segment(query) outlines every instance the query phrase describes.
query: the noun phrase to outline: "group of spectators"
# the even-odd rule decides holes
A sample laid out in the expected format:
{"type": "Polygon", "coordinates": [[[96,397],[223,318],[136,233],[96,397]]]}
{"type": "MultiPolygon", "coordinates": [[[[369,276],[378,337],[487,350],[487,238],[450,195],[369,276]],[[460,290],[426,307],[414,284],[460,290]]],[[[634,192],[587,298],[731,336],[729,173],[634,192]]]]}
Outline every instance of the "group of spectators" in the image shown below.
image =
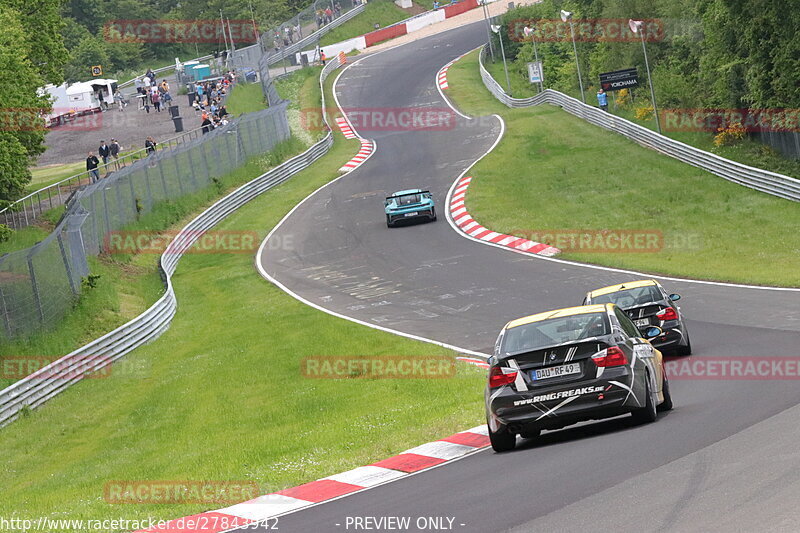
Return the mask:
{"type": "Polygon", "coordinates": [[[100,159],[91,151],[88,154],[86,161],[86,168],[92,183],[97,182],[100,178],[99,167],[101,158],[105,171],[104,177],[110,173],[110,168],[112,165],[116,171],[120,169],[119,157],[122,147],[116,139],[112,138],[109,145],[105,140],[101,140],[98,152],[100,159]]]}
{"type": "MultiPolygon", "coordinates": [[[[279,52],[281,46],[286,47],[303,38],[302,29],[298,19],[296,26],[289,24],[278,29],[273,36],[273,44],[275,52],[279,52]]],[[[316,28],[318,30],[331,22],[342,14],[342,6],[338,1],[323,9],[316,10],[315,15],[316,28]]],[[[366,3],[366,0],[355,0],[356,3],[366,3]]]]}
{"type": "Polygon", "coordinates": [[[222,102],[224,97],[229,91],[235,79],[235,71],[229,71],[220,79],[195,83],[195,97],[192,106],[201,113],[201,125],[203,134],[208,133],[217,127],[226,125],[228,122],[228,112],[225,106],[222,102]]]}
{"type": "Polygon", "coordinates": [[[324,9],[318,9],[316,12],[316,24],[318,29],[330,23],[341,15],[342,9],[340,4],[337,1],[333,6],[332,10],[330,6],[324,9]]]}
{"type": "Polygon", "coordinates": [[[147,73],[142,77],[137,77],[134,82],[137,92],[137,98],[139,101],[139,110],[144,110],[149,114],[151,105],[157,113],[171,105],[172,97],[170,91],[170,87],[166,79],[159,84],[152,70],[148,69],[147,73]]]}
{"type": "MultiPolygon", "coordinates": [[[[228,111],[222,102],[224,97],[229,91],[234,82],[236,74],[232,69],[219,79],[195,82],[195,97],[192,105],[202,116],[202,133],[207,133],[217,127],[228,124],[228,111]]],[[[148,70],[146,74],[135,79],[135,85],[140,103],[139,109],[144,109],[148,114],[151,104],[158,113],[172,102],[169,83],[165,79],[158,83],[152,70],[148,70]]],[[[103,177],[108,176],[110,172],[121,168],[119,156],[123,148],[117,140],[112,138],[109,144],[101,140],[97,152],[89,151],[86,160],[86,169],[93,184],[101,178],[100,171],[101,163],[105,172],[103,177]]],[[[147,136],[144,144],[146,156],[150,156],[157,150],[157,143],[152,136],[147,136]]],[[[121,103],[120,111],[125,107],[121,103]]]]}
{"type": "Polygon", "coordinates": [[[281,41],[285,47],[295,42],[295,38],[299,40],[302,39],[302,29],[299,23],[293,26],[290,24],[277,31],[274,36],[274,49],[278,52],[281,41]]]}

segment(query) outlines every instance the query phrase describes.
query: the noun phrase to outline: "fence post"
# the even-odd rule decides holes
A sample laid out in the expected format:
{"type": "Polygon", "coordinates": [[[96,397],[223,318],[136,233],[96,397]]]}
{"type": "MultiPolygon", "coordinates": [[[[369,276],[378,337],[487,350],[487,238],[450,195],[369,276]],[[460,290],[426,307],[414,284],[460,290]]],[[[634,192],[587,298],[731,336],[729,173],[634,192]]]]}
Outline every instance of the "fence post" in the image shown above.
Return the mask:
{"type": "Polygon", "coordinates": [[[69,285],[74,295],[78,295],[78,291],[75,285],[74,280],[72,276],[72,270],[70,266],[70,262],[63,243],[61,234],[58,234],[56,237],[59,247],[62,259],[64,264],[69,285]]]}
{"type": "Polygon", "coordinates": [[[136,196],[132,177],[128,174],[127,179],[130,186],[133,220],[138,220],[139,214],[137,207],[137,198],[136,196]]]}
{"type": "Polygon", "coordinates": [[[2,311],[3,320],[7,338],[12,338],[12,333],[5,296],[2,289],[2,285],[0,285],[0,308],[2,311]]]}
{"type": "MultiPolygon", "coordinates": [[[[169,192],[164,174],[162,165],[161,165],[154,161],[154,164],[159,170],[160,175],[164,192],[164,196],[165,200],[170,198],[169,192]]],[[[150,158],[151,157],[155,157],[155,154],[151,154],[150,158]]]]}
{"type": "Polygon", "coordinates": [[[144,174],[146,190],[148,206],[148,209],[152,209],[153,204],[153,200],[150,179],[149,174],[149,170],[146,165],[144,168],[144,174]]]}
{"type": "MultiPolygon", "coordinates": [[[[86,249],[82,234],[82,227],[89,215],[88,211],[81,207],[79,211],[66,217],[65,230],[70,253],[72,271],[76,283],[80,278],[88,276],[89,272],[86,249]]],[[[74,289],[79,290],[77,286],[74,289]]]]}
{"type": "Polygon", "coordinates": [[[32,290],[41,325],[44,326],[44,316],[43,311],[34,268],[32,260],[32,255],[38,250],[38,246],[34,246],[31,250],[27,257],[27,261],[32,290]]]}
{"type": "MultiPolygon", "coordinates": [[[[105,218],[105,230],[106,228],[105,234],[108,235],[111,231],[110,220],[106,190],[104,186],[102,189],[103,193],[103,203],[105,218]]],[[[99,242],[101,243],[104,241],[100,238],[99,242]]]]}

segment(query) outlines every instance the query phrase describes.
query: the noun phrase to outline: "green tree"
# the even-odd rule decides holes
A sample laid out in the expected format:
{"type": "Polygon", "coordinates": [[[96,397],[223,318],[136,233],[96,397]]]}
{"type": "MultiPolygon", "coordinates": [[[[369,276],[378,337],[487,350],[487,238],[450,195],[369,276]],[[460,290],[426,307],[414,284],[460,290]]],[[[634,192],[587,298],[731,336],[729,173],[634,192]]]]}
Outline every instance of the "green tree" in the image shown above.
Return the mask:
{"type": "Polygon", "coordinates": [[[0,0],[0,4],[8,7],[17,13],[17,19],[24,29],[24,39],[27,43],[27,51],[26,56],[46,82],[57,84],[63,81],[63,67],[68,57],[61,32],[63,22],[60,10],[61,0],[0,0]]]}
{"type": "Polygon", "coordinates": [[[65,69],[65,74],[68,81],[72,82],[85,80],[91,78],[91,67],[95,65],[101,65],[106,72],[112,72],[114,65],[110,61],[105,42],[98,37],[89,36],[82,39],[78,45],[72,52],[70,60],[65,69]]]}
{"type": "Polygon", "coordinates": [[[30,158],[43,152],[44,129],[38,119],[40,112],[47,112],[51,106],[46,98],[37,94],[37,89],[45,84],[39,69],[32,63],[28,39],[19,14],[15,10],[4,4],[0,4],[0,26],[3,30],[0,34],[0,85],[3,89],[0,93],[0,116],[2,123],[0,130],[0,200],[12,200],[19,196],[31,178],[28,168],[30,158]]]}

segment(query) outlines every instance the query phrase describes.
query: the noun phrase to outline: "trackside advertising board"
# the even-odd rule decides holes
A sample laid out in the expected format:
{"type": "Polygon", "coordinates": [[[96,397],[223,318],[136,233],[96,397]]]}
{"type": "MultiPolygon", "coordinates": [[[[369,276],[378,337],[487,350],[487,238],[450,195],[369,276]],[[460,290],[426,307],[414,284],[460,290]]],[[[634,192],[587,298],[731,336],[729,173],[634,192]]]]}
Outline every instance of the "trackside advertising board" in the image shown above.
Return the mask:
{"type": "Polygon", "coordinates": [[[633,88],[638,86],[638,73],[636,67],[627,69],[603,73],[600,74],[600,84],[605,92],[633,88]]]}

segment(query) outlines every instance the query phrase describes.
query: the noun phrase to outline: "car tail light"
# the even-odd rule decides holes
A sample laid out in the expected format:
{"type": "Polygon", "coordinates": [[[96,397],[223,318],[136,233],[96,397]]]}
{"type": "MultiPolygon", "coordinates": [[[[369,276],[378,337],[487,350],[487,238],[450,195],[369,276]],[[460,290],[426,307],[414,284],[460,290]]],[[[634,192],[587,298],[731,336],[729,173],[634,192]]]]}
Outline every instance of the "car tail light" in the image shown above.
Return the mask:
{"type": "Polygon", "coordinates": [[[678,316],[675,310],[671,307],[667,307],[655,315],[660,321],[677,320],[678,316]]]}
{"type": "Polygon", "coordinates": [[[608,367],[619,366],[628,364],[628,361],[623,351],[618,347],[612,346],[592,356],[593,362],[599,367],[608,367]]]}
{"type": "Polygon", "coordinates": [[[494,366],[490,368],[489,377],[489,388],[495,388],[513,383],[517,377],[517,372],[515,369],[504,367],[494,366]]]}

